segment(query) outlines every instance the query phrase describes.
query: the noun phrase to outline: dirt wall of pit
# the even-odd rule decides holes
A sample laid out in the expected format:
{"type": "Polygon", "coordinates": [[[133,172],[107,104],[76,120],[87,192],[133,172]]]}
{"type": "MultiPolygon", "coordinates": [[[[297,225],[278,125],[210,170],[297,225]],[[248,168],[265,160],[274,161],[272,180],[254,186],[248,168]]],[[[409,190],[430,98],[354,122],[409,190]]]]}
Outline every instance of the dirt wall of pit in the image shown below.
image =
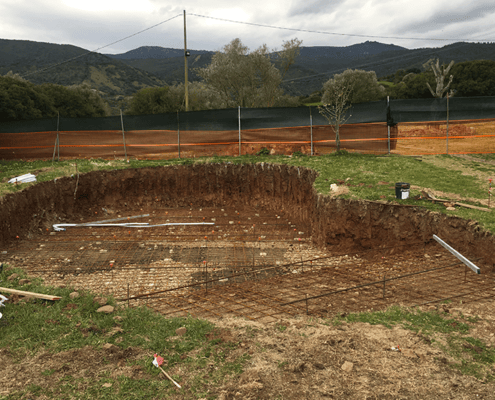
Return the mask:
{"type": "MultiPolygon", "coordinates": [[[[223,206],[241,207],[247,205],[289,216],[296,223],[302,223],[311,227],[313,241],[317,246],[341,252],[385,248],[431,242],[434,233],[466,256],[479,259],[478,264],[493,268],[495,261],[495,237],[483,229],[475,222],[428,211],[418,208],[383,203],[331,198],[317,193],[312,185],[318,174],[312,170],[289,166],[260,163],[242,165],[228,164],[206,164],[107,171],[98,171],[38,184],[17,193],[6,196],[0,200],[0,244],[7,245],[16,239],[33,238],[51,228],[51,224],[63,222],[78,222],[82,219],[95,218],[95,213],[105,208],[110,208],[124,214],[150,210],[154,207],[223,206]]],[[[395,250],[383,249],[384,253],[395,250]]]]}

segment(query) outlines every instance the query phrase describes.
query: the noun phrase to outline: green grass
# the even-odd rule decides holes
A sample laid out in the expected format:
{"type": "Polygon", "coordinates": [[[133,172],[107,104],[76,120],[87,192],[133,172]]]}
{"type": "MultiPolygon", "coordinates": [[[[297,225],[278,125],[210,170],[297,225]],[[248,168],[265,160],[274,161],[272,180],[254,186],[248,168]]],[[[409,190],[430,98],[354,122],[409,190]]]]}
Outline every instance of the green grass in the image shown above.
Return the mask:
{"type": "Polygon", "coordinates": [[[379,84],[386,87],[393,87],[396,85],[392,82],[386,81],[378,81],[378,85],[379,84]]]}
{"type": "MultiPolygon", "coordinates": [[[[97,313],[98,304],[94,301],[94,294],[85,291],[76,299],[70,299],[71,288],[45,287],[40,279],[33,279],[29,285],[22,286],[22,290],[61,296],[62,300],[54,301],[39,300],[23,301],[16,305],[8,303],[2,311],[4,316],[0,321],[0,348],[7,348],[16,362],[21,363],[28,357],[43,351],[53,354],[74,349],[80,349],[90,346],[97,349],[110,342],[121,349],[140,348],[150,355],[136,362],[149,377],[141,379],[134,379],[123,376],[116,378],[101,376],[96,380],[66,376],[60,379],[57,385],[48,388],[31,385],[4,398],[11,400],[44,395],[49,398],[102,399],[143,399],[152,398],[159,391],[165,394],[175,389],[170,382],[157,379],[161,372],[151,364],[153,359],[151,355],[157,352],[164,358],[167,369],[178,365],[184,370],[194,375],[182,393],[186,398],[206,397],[209,385],[221,383],[228,375],[239,375],[249,357],[246,353],[232,358],[231,353],[238,347],[238,343],[208,337],[215,329],[214,325],[207,321],[194,318],[166,318],[145,307],[130,308],[118,307],[113,314],[97,313]],[[126,395],[116,395],[114,391],[101,387],[107,381],[126,395]],[[178,340],[175,330],[180,327],[186,327],[187,333],[178,340]],[[107,335],[116,326],[124,331],[111,336],[107,335]],[[82,393],[79,389],[79,385],[86,388],[82,393]],[[116,316],[122,317],[120,321],[114,320],[116,316]]],[[[0,279],[3,287],[19,289],[18,280],[27,277],[21,269],[10,269],[0,273],[0,279]],[[6,280],[14,272],[20,276],[12,281],[6,280]]],[[[40,373],[47,378],[58,372],[54,369],[45,369],[40,373]]],[[[182,382],[183,376],[175,376],[176,381],[182,382]]],[[[116,304],[110,297],[109,304],[116,304]]]]}
{"type": "MultiPolygon", "coordinates": [[[[77,160],[56,162],[46,161],[0,161],[0,195],[17,191],[34,184],[30,183],[19,185],[6,184],[7,179],[33,171],[40,182],[52,180],[58,177],[76,174],[76,163],[79,174],[95,170],[108,170],[175,165],[186,165],[194,163],[221,163],[246,164],[262,162],[308,167],[319,173],[314,185],[317,191],[324,194],[330,193],[330,184],[345,180],[351,193],[340,197],[346,198],[399,202],[395,198],[395,182],[405,182],[424,188],[429,188],[470,198],[484,200],[488,199],[488,181],[477,176],[476,173],[495,177],[495,165],[484,163],[478,163],[447,155],[440,155],[422,162],[416,158],[393,155],[387,156],[378,156],[344,152],[312,157],[296,153],[292,157],[280,155],[269,155],[230,157],[208,157],[192,159],[157,160],[132,160],[128,163],[121,160],[77,160]],[[442,163],[449,163],[460,168],[442,167],[442,163]],[[389,182],[383,186],[378,182],[389,182]],[[472,171],[469,175],[465,170],[472,171]]],[[[471,209],[459,208],[453,212],[447,211],[443,205],[412,199],[421,191],[413,189],[408,200],[400,200],[401,204],[417,205],[435,211],[477,221],[486,229],[495,233],[495,214],[471,209]]],[[[473,205],[481,205],[476,201],[472,201],[473,205]]]]}

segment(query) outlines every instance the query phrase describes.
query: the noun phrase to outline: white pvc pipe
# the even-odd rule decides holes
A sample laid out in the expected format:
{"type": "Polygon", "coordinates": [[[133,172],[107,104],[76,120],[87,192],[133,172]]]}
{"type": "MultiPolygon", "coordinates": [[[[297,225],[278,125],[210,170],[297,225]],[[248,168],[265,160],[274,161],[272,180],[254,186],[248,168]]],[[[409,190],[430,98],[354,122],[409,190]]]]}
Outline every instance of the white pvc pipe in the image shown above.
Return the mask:
{"type": "Polygon", "coordinates": [[[478,267],[473,263],[446,243],[436,235],[433,235],[433,239],[437,241],[439,244],[450,252],[468,267],[474,272],[478,274],[480,274],[480,268],[478,267]]]}
{"type": "Polygon", "coordinates": [[[212,222],[202,222],[200,223],[170,223],[151,225],[148,223],[134,223],[112,224],[97,223],[75,224],[54,224],[52,228],[56,231],[65,231],[67,227],[115,227],[138,228],[146,228],[168,226],[178,226],[201,225],[216,225],[212,222]]]}

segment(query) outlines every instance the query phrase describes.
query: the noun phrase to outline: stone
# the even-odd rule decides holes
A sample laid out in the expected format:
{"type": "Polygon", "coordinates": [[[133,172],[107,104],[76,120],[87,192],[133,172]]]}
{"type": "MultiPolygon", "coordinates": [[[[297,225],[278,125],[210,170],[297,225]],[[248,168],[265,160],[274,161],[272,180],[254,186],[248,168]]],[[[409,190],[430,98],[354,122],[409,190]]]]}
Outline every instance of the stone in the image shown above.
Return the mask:
{"type": "Polygon", "coordinates": [[[12,274],[7,278],[8,281],[12,281],[19,277],[20,276],[16,273],[12,274]]]}
{"type": "Polygon", "coordinates": [[[30,284],[31,281],[28,279],[20,279],[18,283],[21,286],[25,285],[30,284]]]}
{"type": "Polygon", "coordinates": [[[107,305],[106,304],[108,300],[106,297],[96,297],[95,296],[94,301],[97,303],[101,306],[107,305]]]}
{"type": "Polygon", "coordinates": [[[109,305],[105,305],[97,309],[96,312],[101,312],[109,314],[110,313],[114,312],[114,307],[109,305]]]}
{"type": "Polygon", "coordinates": [[[353,363],[346,361],[341,367],[342,370],[349,373],[350,372],[352,371],[353,367],[353,363]]]}
{"type": "Polygon", "coordinates": [[[185,327],[181,327],[177,329],[175,330],[177,331],[175,331],[178,336],[184,336],[186,334],[187,330],[185,327]]]}
{"type": "Polygon", "coordinates": [[[73,292],[69,294],[69,296],[71,299],[75,299],[75,298],[79,297],[79,293],[77,292],[73,292]]]}
{"type": "Polygon", "coordinates": [[[102,387],[107,388],[108,388],[112,387],[112,383],[106,383],[102,385],[102,387]]]}

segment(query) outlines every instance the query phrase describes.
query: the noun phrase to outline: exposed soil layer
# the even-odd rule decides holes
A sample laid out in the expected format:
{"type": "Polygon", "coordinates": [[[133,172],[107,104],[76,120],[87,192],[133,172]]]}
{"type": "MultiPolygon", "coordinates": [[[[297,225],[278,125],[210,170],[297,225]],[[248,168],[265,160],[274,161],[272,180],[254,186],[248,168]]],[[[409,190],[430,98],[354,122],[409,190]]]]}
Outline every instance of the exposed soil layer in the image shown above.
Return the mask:
{"type": "Polygon", "coordinates": [[[113,209],[125,214],[158,208],[211,207],[231,207],[236,208],[251,207],[275,214],[289,216],[293,223],[307,226],[313,244],[320,248],[338,252],[355,251],[421,243],[431,243],[433,233],[440,237],[463,254],[481,259],[481,264],[492,267],[495,259],[495,239],[490,233],[481,229],[476,222],[410,207],[384,203],[331,198],[317,193],[313,187],[316,171],[295,167],[260,163],[254,165],[212,164],[120,170],[105,172],[93,172],[78,176],[64,178],[38,184],[18,193],[5,196],[0,202],[0,243],[7,244],[15,240],[30,239],[46,232],[55,223],[94,219],[102,209],[113,209]]]}
{"type": "MultiPolygon", "coordinates": [[[[314,317],[343,312],[382,309],[394,303],[421,304],[422,309],[435,309],[439,299],[462,295],[462,312],[473,306],[471,314],[486,311],[471,333],[493,345],[493,266],[495,243],[493,236],[481,230],[476,222],[395,204],[337,199],[317,194],[313,188],[316,172],[296,167],[269,165],[204,164],[187,166],[96,172],[39,184],[0,200],[0,260],[27,269],[30,276],[42,276],[48,284],[74,286],[125,297],[132,276],[131,295],[198,282],[199,286],[175,291],[171,296],[142,296],[133,304],[146,304],[167,315],[183,315],[179,311],[214,319],[228,340],[240,344],[233,357],[248,352],[252,357],[241,376],[225,382],[213,392],[221,399],[282,398],[492,398],[493,383],[480,384],[475,378],[463,376],[447,366],[454,362],[423,340],[420,333],[365,324],[346,324],[336,327],[319,324],[314,317]],[[174,227],[146,229],[83,227],[53,233],[53,223],[91,222],[147,214],[131,222],[213,221],[216,226],[202,225],[189,229],[174,227]],[[453,265],[458,261],[431,239],[435,233],[482,268],[481,276],[453,265]],[[242,280],[232,275],[244,271],[252,259],[252,267],[242,280]],[[333,291],[337,293],[303,302],[308,293],[314,297],[333,291]],[[399,345],[404,350],[399,353],[390,349],[399,345]]],[[[34,370],[13,361],[8,349],[0,350],[0,360],[5,366],[4,395],[23,389],[25,382],[42,385],[57,384],[66,373],[89,379],[101,376],[145,377],[144,370],[124,364],[123,360],[140,360],[146,355],[138,349],[101,350],[85,348],[52,355],[40,353],[31,361],[40,367],[34,370]],[[59,365],[75,357],[81,360],[78,370],[64,370],[59,365]],[[53,376],[44,376],[40,371],[54,369],[53,376]],[[118,365],[97,363],[105,358],[118,365]]],[[[458,312],[453,303],[447,311],[444,306],[437,312],[458,312]]],[[[169,372],[189,381],[178,368],[169,372]]]]}

